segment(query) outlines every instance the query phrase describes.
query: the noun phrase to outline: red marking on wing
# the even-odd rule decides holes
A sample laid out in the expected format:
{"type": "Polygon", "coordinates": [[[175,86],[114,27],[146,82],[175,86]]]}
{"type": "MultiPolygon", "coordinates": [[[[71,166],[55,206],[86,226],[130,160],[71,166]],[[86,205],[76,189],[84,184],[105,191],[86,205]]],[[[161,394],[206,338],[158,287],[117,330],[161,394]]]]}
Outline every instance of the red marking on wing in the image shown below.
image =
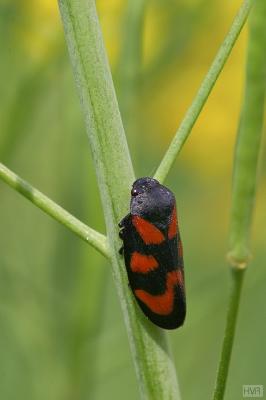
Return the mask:
{"type": "Polygon", "coordinates": [[[137,252],[133,252],[130,263],[131,270],[134,272],[141,273],[145,274],[157,268],[159,264],[158,263],[156,259],[151,255],[144,255],[137,252]]]}
{"type": "Polygon", "coordinates": [[[171,239],[175,237],[177,233],[177,219],[176,206],[174,206],[173,211],[171,217],[170,223],[168,231],[168,238],[171,239]]]}
{"type": "Polygon", "coordinates": [[[143,240],[147,245],[152,244],[158,244],[162,243],[165,239],[165,238],[161,231],[151,223],[142,218],[138,216],[133,216],[132,219],[133,224],[139,234],[143,240]]]}
{"type": "Polygon", "coordinates": [[[183,285],[183,278],[182,273],[179,269],[174,271],[167,273],[166,285],[166,289],[164,294],[160,295],[152,295],[146,291],[141,289],[137,289],[134,291],[137,298],[139,299],[153,312],[160,315],[169,315],[173,311],[174,301],[174,287],[177,285],[183,285]]]}

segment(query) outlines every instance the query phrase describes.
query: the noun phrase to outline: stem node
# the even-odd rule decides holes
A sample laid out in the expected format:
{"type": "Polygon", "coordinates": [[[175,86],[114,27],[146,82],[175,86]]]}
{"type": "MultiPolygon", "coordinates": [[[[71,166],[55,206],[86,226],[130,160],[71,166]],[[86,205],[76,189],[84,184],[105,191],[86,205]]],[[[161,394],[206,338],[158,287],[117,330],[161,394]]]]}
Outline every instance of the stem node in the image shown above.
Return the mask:
{"type": "Polygon", "coordinates": [[[234,269],[239,270],[243,270],[247,268],[247,266],[251,260],[252,258],[252,254],[250,253],[246,253],[248,254],[244,257],[240,257],[242,258],[237,257],[234,251],[229,251],[226,257],[226,258],[230,266],[234,269]]]}

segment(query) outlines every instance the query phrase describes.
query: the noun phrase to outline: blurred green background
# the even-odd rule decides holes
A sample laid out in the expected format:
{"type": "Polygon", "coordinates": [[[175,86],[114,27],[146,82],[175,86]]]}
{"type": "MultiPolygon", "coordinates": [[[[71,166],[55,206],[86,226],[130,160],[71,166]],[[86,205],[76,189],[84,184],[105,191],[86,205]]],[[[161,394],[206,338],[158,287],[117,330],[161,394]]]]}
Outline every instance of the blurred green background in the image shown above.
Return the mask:
{"type": "MultiPolygon", "coordinates": [[[[125,330],[110,270],[104,258],[38,209],[0,182],[0,398],[6,400],[128,399],[139,399],[138,390],[125,330]]],[[[104,226],[98,191],[86,134],[64,40],[56,0],[0,0],[1,95],[0,100],[0,159],[9,167],[89,225],[103,232],[104,226]]],[[[184,327],[170,334],[183,399],[190,400],[211,398],[223,333],[230,280],[226,260],[233,150],[243,89],[245,50],[247,33],[245,29],[192,133],[168,178],[167,184],[176,194],[185,255],[188,314],[184,327]]],[[[209,0],[147,0],[141,33],[143,40],[143,56],[131,43],[132,15],[125,0],[98,0],[97,4],[135,170],[138,177],[153,174],[228,28],[240,2],[209,0]]],[[[261,170],[252,236],[253,260],[247,272],[226,396],[227,400],[242,399],[242,384],[264,384],[266,389],[265,339],[266,335],[265,302],[265,287],[266,165],[261,156],[261,170]]]]}

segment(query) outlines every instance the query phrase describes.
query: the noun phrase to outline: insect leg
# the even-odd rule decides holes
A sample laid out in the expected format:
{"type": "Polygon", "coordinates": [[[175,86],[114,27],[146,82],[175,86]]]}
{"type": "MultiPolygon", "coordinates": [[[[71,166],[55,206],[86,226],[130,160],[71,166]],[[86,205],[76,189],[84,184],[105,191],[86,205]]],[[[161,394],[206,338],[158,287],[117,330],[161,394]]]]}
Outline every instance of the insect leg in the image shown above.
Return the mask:
{"type": "Polygon", "coordinates": [[[124,227],[126,223],[129,219],[130,218],[130,214],[128,214],[119,222],[118,226],[121,228],[124,227]]]}

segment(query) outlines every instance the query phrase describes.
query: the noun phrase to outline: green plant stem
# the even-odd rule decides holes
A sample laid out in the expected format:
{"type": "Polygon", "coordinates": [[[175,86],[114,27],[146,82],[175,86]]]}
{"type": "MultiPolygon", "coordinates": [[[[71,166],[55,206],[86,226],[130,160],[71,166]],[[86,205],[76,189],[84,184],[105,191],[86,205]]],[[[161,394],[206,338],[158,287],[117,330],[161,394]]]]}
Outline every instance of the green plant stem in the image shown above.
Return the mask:
{"type": "Polygon", "coordinates": [[[128,213],[130,187],[135,179],[126,140],[122,124],[102,37],[94,1],[80,0],[59,0],[59,5],[72,64],[87,127],[87,131],[98,181],[109,241],[112,245],[111,252],[113,274],[124,317],[140,389],[141,398],[146,399],[160,400],[179,399],[179,395],[174,366],[169,351],[165,333],[147,320],[139,310],[128,287],[128,281],[123,258],[118,254],[121,243],[118,234],[118,221],[128,213]]]}
{"type": "Polygon", "coordinates": [[[224,339],[213,400],[222,400],[224,396],[234,338],[241,292],[244,276],[245,268],[249,260],[249,251],[248,242],[255,196],[259,153],[262,133],[266,82],[266,5],[265,0],[257,0],[256,4],[252,13],[250,23],[250,31],[247,58],[245,95],[241,115],[235,154],[235,160],[233,180],[233,188],[231,222],[229,235],[230,239],[230,247],[229,260],[232,265],[232,273],[233,277],[232,290],[229,303],[224,339]]]}
{"type": "Polygon", "coordinates": [[[235,154],[231,219],[230,235],[229,240],[229,259],[231,263],[237,267],[245,267],[250,258],[249,241],[251,222],[257,182],[257,169],[262,133],[266,83],[266,2],[263,0],[258,0],[251,16],[250,25],[250,37],[248,47],[246,74],[246,88],[235,154]]]}
{"type": "Polygon", "coordinates": [[[239,305],[244,275],[244,270],[236,270],[232,269],[231,271],[232,277],[231,290],[228,307],[227,317],[225,331],[222,348],[221,356],[214,395],[212,400],[223,400],[224,395],[228,373],[231,357],[234,336],[236,327],[239,305]]]}
{"type": "Polygon", "coordinates": [[[106,237],[83,223],[42,193],[33,187],[27,182],[21,178],[1,163],[0,164],[0,178],[10,186],[21,194],[39,208],[56,220],[65,226],[79,237],[92,246],[107,258],[110,258],[110,253],[106,237]]]}
{"type": "Polygon", "coordinates": [[[176,157],[184,144],[190,133],[202,109],[205,104],[212,89],[218,77],[221,72],[226,61],[229,56],[234,45],[244,25],[253,4],[255,0],[244,0],[235,19],[216,56],[199,89],[191,105],[181,123],[170,145],[157,170],[154,177],[161,182],[163,182],[168,174],[174,162],[176,157]]]}

